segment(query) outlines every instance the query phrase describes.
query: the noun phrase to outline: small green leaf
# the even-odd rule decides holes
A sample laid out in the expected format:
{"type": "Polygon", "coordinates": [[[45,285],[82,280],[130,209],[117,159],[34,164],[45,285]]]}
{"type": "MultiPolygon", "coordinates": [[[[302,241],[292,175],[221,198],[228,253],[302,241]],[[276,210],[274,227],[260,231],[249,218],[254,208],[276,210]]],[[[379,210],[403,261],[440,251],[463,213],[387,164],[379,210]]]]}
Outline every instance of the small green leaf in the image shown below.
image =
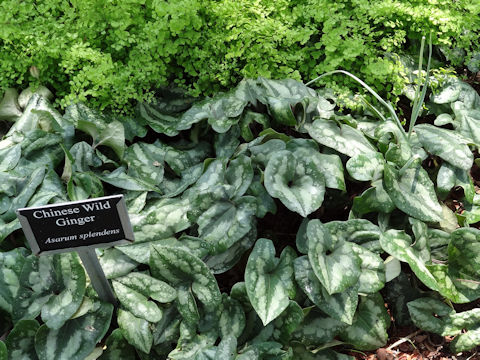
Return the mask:
{"type": "Polygon", "coordinates": [[[311,220],[307,226],[308,248],[308,256],[313,269],[317,277],[330,295],[341,292],[356,284],[359,278],[361,261],[357,255],[353,254],[352,245],[339,238],[333,238],[327,228],[318,220],[311,220]]]}
{"type": "Polygon", "coordinates": [[[42,325],[38,330],[35,337],[35,349],[40,360],[49,360],[53,359],[64,360],[82,360],[92,352],[97,344],[103,337],[109,328],[113,309],[112,304],[100,303],[96,303],[94,310],[81,317],[66,322],[60,329],[56,330],[49,329],[46,325],[42,325]]]}
{"type": "Polygon", "coordinates": [[[366,297],[361,297],[358,310],[354,317],[353,324],[342,331],[339,337],[344,341],[354,345],[357,349],[364,350],[373,350],[385,345],[388,339],[387,329],[389,328],[391,320],[386,308],[382,297],[379,293],[375,293],[366,297]]]}
{"type": "Polygon", "coordinates": [[[385,161],[381,153],[370,153],[368,154],[358,154],[347,161],[346,168],[348,172],[355,180],[362,181],[371,181],[376,180],[382,177],[383,167],[385,161]]]}
{"type": "Polygon", "coordinates": [[[86,278],[84,270],[76,254],[74,253],[67,253],[55,257],[54,264],[58,277],[56,289],[59,295],[53,295],[43,307],[41,313],[42,319],[49,328],[56,330],[63,326],[68,319],[78,310],[83,300],[86,287],[86,278]]]}
{"type": "Polygon", "coordinates": [[[15,324],[15,326],[6,339],[6,345],[9,350],[9,354],[8,358],[12,360],[18,360],[25,359],[34,360],[38,359],[37,355],[35,351],[35,346],[34,342],[36,333],[40,326],[36,320],[21,320],[15,324]]]}
{"type": "Polygon", "coordinates": [[[150,276],[149,275],[137,272],[133,272],[123,277],[116,278],[115,281],[120,283],[138,292],[146,297],[157,301],[161,303],[165,303],[172,302],[177,296],[175,289],[170,286],[166,283],[150,276]]]}
{"type": "Polygon", "coordinates": [[[283,311],[281,315],[274,320],[273,324],[275,328],[273,334],[273,338],[278,341],[284,344],[288,344],[290,340],[292,334],[300,325],[304,318],[304,314],[302,308],[294,301],[290,300],[288,307],[283,311]]]}
{"type": "Polygon", "coordinates": [[[324,198],[325,188],[325,179],[320,169],[317,167],[313,156],[309,157],[296,156],[288,151],[280,151],[271,157],[265,170],[265,187],[270,195],[275,198],[279,198],[282,203],[289,209],[305,217],[319,208],[322,204],[324,198]]]}
{"type": "Polygon", "coordinates": [[[199,236],[210,244],[212,248],[212,254],[217,254],[226,251],[249,232],[253,224],[253,218],[256,212],[256,199],[250,196],[245,196],[233,201],[221,201],[217,202],[200,216],[197,221],[199,228],[198,227],[199,236]]]}
{"type": "Polygon", "coordinates": [[[420,280],[431,289],[436,291],[440,290],[437,282],[426,266],[420,255],[419,251],[412,247],[412,239],[404,231],[394,230],[392,229],[387,231],[380,236],[380,244],[385,251],[399,260],[408,263],[413,271],[420,280]]]}
{"type": "Polygon", "coordinates": [[[167,280],[170,284],[176,284],[190,282],[193,293],[204,306],[207,310],[214,311],[219,305],[221,301],[221,297],[217,282],[210,270],[204,262],[195,256],[185,250],[178,248],[152,245],[151,249],[150,266],[153,276],[158,278],[167,280]]]}
{"type": "Polygon", "coordinates": [[[245,327],[246,319],[244,311],[240,303],[236,300],[223,293],[222,295],[223,297],[222,302],[223,308],[220,316],[218,325],[221,339],[229,335],[233,335],[236,339],[241,335],[245,327]]]}
{"type": "Polygon", "coordinates": [[[321,119],[317,119],[311,124],[306,124],[305,127],[312,138],[321,144],[334,149],[339,152],[348,156],[353,157],[359,154],[370,155],[376,154],[376,150],[360,131],[348,125],[342,124],[338,127],[337,123],[333,121],[321,119]]]}
{"type": "Polygon", "coordinates": [[[275,257],[275,249],[271,240],[265,239],[258,239],[252,252],[249,257],[245,271],[245,282],[249,299],[255,310],[265,326],[280,315],[289,305],[289,297],[294,296],[293,271],[293,259],[295,256],[293,249],[287,247],[282,253],[279,259],[275,257]]]}
{"type": "Polygon", "coordinates": [[[357,292],[371,294],[376,292],[383,288],[385,284],[385,267],[382,258],[378,255],[361,246],[352,243],[352,250],[361,260],[361,273],[358,282],[359,287],[357,292]]]}
{"type": "Polygon", "coordinates": [[[187,323],[191,326],[196,326],[200,320],[200,315],[192,290],[190,286],[186,284],[181,284],[177,286],[177,290],[178,296],[176,302],[177,308],[183,319],[187,323]]]}
{"type": "Polygon", "coordinates": [[[380,253],[383,252],[379,243],[379,239],[381,232],[378,226],[365,219],[351,219],[346,221],[331,221],[324,224],[325,227],[329,232],[334,241],[345,241],[352,242],[366,248],[367,249],[374,252],[380,253]]]}
{"type": "Polygon", "coordinates": [[[423,221],[430,222],[439,222],[442,218],[442,209],[438,201],[434,190],[434,186],[425,170],[421,167],[404,169],[403,173],[396,170],[386,162],[384,169],[384,186],[389,195],[397,207],[409,215],[423,221]]]}
{"type": "Polygon", "coordinates": [[[124,336],[128,343],[138,349],[146,353],[149,353],[153,342],[153,336],[150,327],[149,322],[143,319],[136,317],[128,311],[125,311],[119,308],[118,312],[117,317],[118,324],[123,336],[124,336]]]}
{"type": "Polygon", "coordinates": [[[469,141],[454,131],[441,128],[428,124],[415,125],[414,129],[418,136],[419,140],[427,151],[432,154],[440,157],[454,166],[464,170],[470,170],[473,164],[473,155],[467,144],[469,141]]]}
{"type": "Polygon", "coordinates": [[[308,256],[302,256],[294,260],[295,272],[295,278],[299,286],[312,302],[321,310],[333,318],[348,324],[352,324],[353,317],[355,313],[358,302],[358,285],[353,286],[340,293],[329,295],[316,276],[308,260],[308,256]]]}
{"type": "Polygon", "coordinates": [[[116,295],[119,301],[125,309],[132,313],[135,316],[152,322],[156,322],[160,321],[162,316],[162,312],[154,302],[148,301],[147,297],[127,286],[126,286],[119,282],[113,281],[112,284],[116,295]]]}

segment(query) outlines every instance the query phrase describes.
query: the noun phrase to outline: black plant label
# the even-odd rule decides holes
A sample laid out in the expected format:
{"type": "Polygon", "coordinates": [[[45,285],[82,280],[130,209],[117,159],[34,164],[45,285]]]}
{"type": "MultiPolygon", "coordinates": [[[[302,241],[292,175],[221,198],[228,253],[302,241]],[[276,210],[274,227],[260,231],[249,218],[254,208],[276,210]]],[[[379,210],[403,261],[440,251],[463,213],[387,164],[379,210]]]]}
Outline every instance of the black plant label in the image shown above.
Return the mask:
{"type": "Polygon", "coordinates": [[[99,247],[108,247],[132,242],[134,238],[123,195],[110,196],[86,200],[43,206],[18,209],[17,214],[32,251],[36,254],[41,254],[63,252],[79,250],[78,248],[99,247]]]}

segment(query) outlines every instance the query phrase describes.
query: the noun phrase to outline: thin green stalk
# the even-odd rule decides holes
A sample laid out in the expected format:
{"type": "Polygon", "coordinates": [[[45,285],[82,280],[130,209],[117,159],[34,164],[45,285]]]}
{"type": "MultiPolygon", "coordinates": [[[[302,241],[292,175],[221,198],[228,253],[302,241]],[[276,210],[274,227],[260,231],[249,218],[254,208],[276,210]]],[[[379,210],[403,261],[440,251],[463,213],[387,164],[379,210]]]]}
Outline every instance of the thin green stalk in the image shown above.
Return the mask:
{"type": "Polygon", "coordinates": [[[321,75],[305,84],[308,85],[307,86],[324,77],[335,74],[341,73],[346,75],[352,78],[359,83],[378,100],[381,104],[385,106],[392,116],[397,126],[401,130],[400,132],[405,140],[408,141],[408,139],[402,126],[400,121],[393,108],[391,104],[383,100],[373,89],[360,79],[354,75],[344,70],[334,70],[321,75]]]}
{"type": "MultiPolygon", "coordinates": [[[[431,35],[430,33],[429,44],[429,53],[427,65],[425,82],[424,82],[421,94],[419,98],[417,98],[417,92],[416,92],[415,96],[415,100],[410,121],[408,134],[407,137],[408,141],[410,139],[413,128],[417,120],[424,102],[425,97],[429,82],[430,67],[432,54],[432,46],[431,35]]],[[[422,64],[421,59],[423,56],[423,37],[422,39],[422,52],[420,55],[420,64],[422,64]]],[[[419,76],[421,76],[421,69],[419,72],[419,76]]],[[[419,90],[419,85],[416,91],[419,90]]]]}

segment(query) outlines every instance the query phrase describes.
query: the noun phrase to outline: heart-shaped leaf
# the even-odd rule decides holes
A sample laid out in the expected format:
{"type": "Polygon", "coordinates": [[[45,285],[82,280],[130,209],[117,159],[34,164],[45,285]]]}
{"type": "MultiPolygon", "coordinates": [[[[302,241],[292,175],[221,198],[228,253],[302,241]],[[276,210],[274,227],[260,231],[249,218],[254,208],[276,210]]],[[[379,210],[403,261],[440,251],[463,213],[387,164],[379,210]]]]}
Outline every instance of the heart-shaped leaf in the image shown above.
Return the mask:
{"type": "Polygon", "coordinates": [[[261,319],[264,325],[266,325],[279,316],[289,305],[289,297],[293,297],[295,292],[295,286],[293,282],[293,260],[295,256],[294,250],[288,247],[283,251],[279,259],[275,257],[275,249],[271,240],[265,239],[258,239],[249,257],[245,271],[245,283],[249,299],[255,310],[261,319]]]}
{"type": "Polygon", "coordinates": [[[313,157],[297,157],[289,151],[280,151],[271,157],[265,170],[265,187],[271,196],[278,199],[289,209],[305,217],[319,208],[322,204],[324,198],[325,188],[325,179],[321,171],[315,164],[313,157]]]}
{"type": "Polygon", "coordinates": [[[195,256],[185,250],[178,248],[163,246],[152,245],[151,249],[150,266],[153,276],[168,281],[171,285],[190,283],[193,292],[196,297],[204,306],[207,310],[214,311],[219,305],[221,301],[221,297],[217,282],[210,270],[204,262],[195,256]]]}
{"type": "Polygon", "coordinates": [[[153,336],[150,327],[149,323],[147,320],[136,317],[128,311],[125,311],[119,308],[118,312],[117,317],[118,324],[123,336],[124,336],[128,343],[138,349],[146,353],[149,353],[153,342],[153,336]]]}
{"type": "Polygon", "coordinates": [[[334,149],[339,152],[348,156],[353,157],[359,154],[372,155],[376,153],[376,149],[370,143],[360,131],[348,125],[342,124],[339,127],[335,121],[321,119],[317,119],[311,124],[306,124],[305,127],[311,137],[321,144],[334,149]]]}
{"type": "Polygon", "coordinates": [[[96,303],[94,309],[90,312],[83,316],[66,322],[60,329],[55,330],[49,329],[46,325],[42,325],[38,330],[35,337],[35,347],[39,360],[45,360],[57,359],[60,360],[83,360],[93,351],[96,345],[103,337],[109,328],[113,309],[112,304],[100,303],[96,303]]]}
{"type": "Polygon", "coordinates": [[[355,285],[340,293],[329,295],[316,276],[308,260],[308,256],[302,256],[294,260],[295,272],[295,278],[297,283],[302,290],[315,305],[326,314],[337,320],[341,321],[348,324],[352,324],[353,318],[358,302],[358,286],[355,285]]]}
{"type": "Polygon", "coordinates": [[[439,286],[436,280],[425,265],[425,261],[421,257],[419,251],[412,247],[412,238],[403,231],[395,230],[391,229],[380,235],[380,244],[385,251],[399,260],[408,263],[413,271],[422,282],[432,290],[439,291],[439,286]]]}
{"type": "Polygon", "coordinates": [[[147,297],[127,286],[126,286],[119,282],[113,281],[112,284],[116,295],[119,301],[123,307],[135,316],[152,322],[159,322],[162,316],[162,312],[154,302],[148,301],[147,297]]]}
{"type": "Polygon", "coordinates": [[[15,324],[15,326],[6,339],[6,345],[9,351],[9,359],[14,360],[26,359],[33,360],[38,359],[35,349],[35,345],[34,342],[36,333],[40,326],[36,320],[21,320],[15,324]]]}
{"type": "Polygon", "coordinates": [[[432,222],[439,222],[442,218],[442,209],[436,197],[434,186],[427,173],[423,168],[419,167],[406,169],[402,172],[396,170],[390,165],[387,162],[384,167],[384,186],[390,197],[398,208],[411,216],[423,221],[432,222]]]}
{"type": "Polygon", "coordinates": [[[361,272],[358,283],[359,286],[358,291],[361,293],[373,294],[383,288],[385,284],[385,267],[382,258],[378,255],[361,246],[352,243],[352,248],[354,252],[361,260],[361,272]]]}
{"type": "Polygon", "coordinates": [[[217,254],[226,250],[232,246],[249,232],[253,224],[253,218],[256,212],[256,199],[250,196],[245,196],[233,201],[225,201],[217,202],[200,216],[197,222],[199,226],[198,231],[200,237],[209,243],[212,247],[212,254],[217,254]]]}
{"type": "Polygon", "coordinates": [[[223,338],[229,335],[233,335],[236,339],[241,335],[245,327],[246,323],[246,319],[244,311],[240,303],[236,300],[223,293],[222,303],[223,307],[219,320],[218,324],[220,333],[220,337],[223,338]]]}
{"type": "Polygon", "coordinates": [[[417,134],[420,141],[425,149],[430,153],[438,156],[454,166],[464,170],[470,170],[473,164],[473,155],[468,146],[468,139],[466,139],[454,131],[441,128],[428,124],[415,125],[414,129],[417,134]]]}
{"type": "Polygon", "coordinates": [[[358,310],[354,317],[353,324],[342,331],[339,337],[344,341],[354,345],[357,349],[364,350],[373,350],[385,345],[388,339],[387,329],[389,328],[391,320],[389,315],[385,307],[383,298],[379,293],[375,293],[366,297],[361,297],[358,310]]]}
{"type": "Polygon", "coordinates": [[[353,253],[351,244],[339,238],[332,238],[329,231],[325,227],[319,220],[311,220],[307,226],[308,248],[308,256],[313,269],[317,277],[330,295],[344,291],[348,288],[356,284],[360,276],[360,267],[361,261],[359,257],[353,253]]]}
{"type": "Polygon", "coordinates": [[[362,181],[370,181],[378,179],[382,177],[383,167],[385,162],[382,154],[378,153],[358,154],[351,158],[347,161],[346,168],[348,172],[355,180],[362,181]]]}

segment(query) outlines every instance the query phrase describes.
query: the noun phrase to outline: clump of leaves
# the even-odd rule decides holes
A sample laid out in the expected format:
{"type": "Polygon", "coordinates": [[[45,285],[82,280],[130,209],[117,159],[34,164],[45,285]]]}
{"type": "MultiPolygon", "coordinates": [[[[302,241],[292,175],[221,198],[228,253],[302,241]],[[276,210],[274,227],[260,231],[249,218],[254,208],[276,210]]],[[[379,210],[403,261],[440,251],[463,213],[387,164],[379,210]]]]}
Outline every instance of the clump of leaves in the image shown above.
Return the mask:
{"type": "Polygon", "coordinates": [[[446,304],[467,304],[480,298],[478,254],[479,231],[467,226],[477,221],[479,203],[469,171],[475,162],[473,153],[480,145],[480,96],[460,80],[450,79],[425,102],[430,112],[436,115],[434,123],[416,124],[429,81],[418,92],[410,127],[405,131],[391,105],[378,97],[379,104],[362,113],[340,113],[334,97],[293,80],[269,80],[260,78],[243,80],[235,89],[200,102],[168,97],[137,105],[135,118],[106,115],[79,104],[70,106],[60,115],[42,94],[32,94],[24,106],[15,106],[20,100],[11,92],[2,103],[0,110],[10,125],[0,145],[0,330],[7,334],[0,346],[0,356],[52,359],[116,358],[135,359],[348,359],[345,349],[374,350],[386,344],[391,320],[383,299],[396,299],[389,306],[396,319],[409,320],[428,331],[454,336],[452,352],[469,350],[479,344],[477,309],[457,313],[446,304]],[[14,211],[20,207],[82,199],[115,193],[125,194],[136,243],[99,251],[100,261],[120,303],[116,310],[96,298],[75,253],[36,258],[26,249],[14,211]],[[455,187],[465,190],[459,199],[466,210],[452,210],[446,206],[455,187]],[[274,228],[264,229],[268,219],[291,224],[291,233],[279,235],[274,228]],[[339,210],[349,212],[347,220],[332,219],[326,216],[339,210]],[[399,264],[404,263],[409,275],[422,289],[412,288],[399,264]],[[218,281],[222,275],[241,277],[237,283],[218,281]],[[409,286],[409,297],[395,296],[409,286]]]}

